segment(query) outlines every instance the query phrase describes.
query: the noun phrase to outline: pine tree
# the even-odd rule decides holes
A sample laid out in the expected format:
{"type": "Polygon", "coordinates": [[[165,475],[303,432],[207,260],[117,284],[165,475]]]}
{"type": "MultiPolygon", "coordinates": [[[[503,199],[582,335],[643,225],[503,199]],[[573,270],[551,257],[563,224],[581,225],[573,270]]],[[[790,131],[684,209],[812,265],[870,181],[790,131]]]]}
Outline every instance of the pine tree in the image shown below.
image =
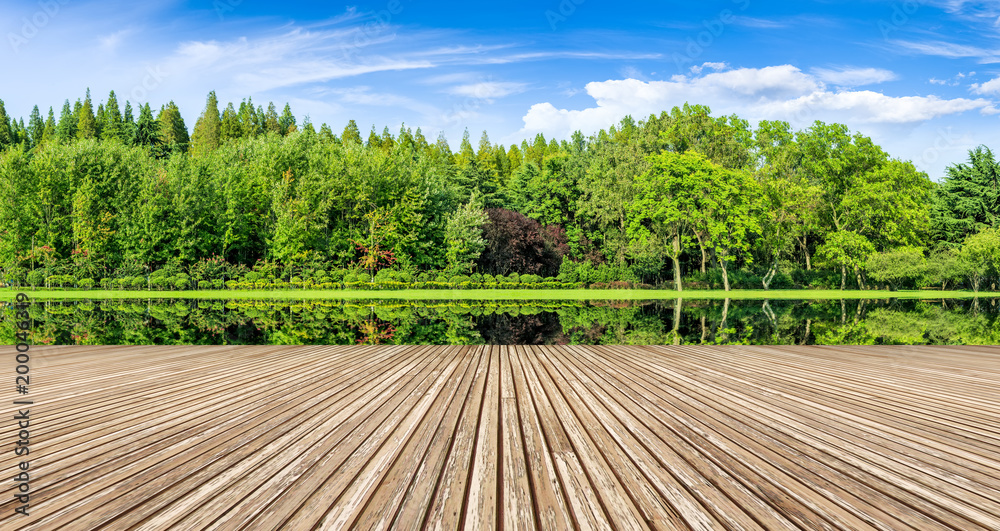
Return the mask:
{"type": "Polygon", "coordinates": [[[106,116],[105,111],[103,104],[99,104],[97,111],[95,114],[95,138],[101,139],[106,120],[106,116]]]}
{"type": "Polygon", "coordinates": [[[257,126],[257,121],[256,110],[252,103],[252,98],[241,102],[238,114],[240,129],[240,136],[244,138],[255,138],[259,133],[257,126]]]}
{"type": "Polygon", "coordinates": [[[158,116],[160,137],[163,145],[167,152],[185,152],[188,148],[190,140],[185,124],[178,107],[173,101],[171,101],[162,107],[158,116]]]}
{"type": "Polygon", "coordinates": [[[124,140],[124,123],[115,92],[112,90],[109,95],[107,105],[105,108],[105,118],[101,135],[101,140],[124,140]]]}
{"type": "Polygon", "coordinates": [[[369,148],[380,148],[382,141],[380,136],[376,133],[375,126],[373,125],[370,132],[367,142],[366,146],[369,148]]]}
{"type": "Polygon", "coordinates": [[[191,155],[198,156],[206,154],[218,148],[220,144],[221,130],[221,118],[219,113],[217,97],[214,91],[209,93],[205,109],[197,121],[191,139],[191,155]]]}
{"type": "Polygon", "coordinates": [[[230,102],[222,113],[220,129],[222,142],[224,143],[229,140],[239,138],[241,134],[241,128],[238,115],[233,104],[230,102]]]}
{"type": "Polygon", "coordinates": [[[456,162],[460,168],[464,168],[475,160],[475,153],[472,147],[468,130],[466,129],[463,134],[459,152],[456,156],[456,162]]]}
{"type": "Polygon", "coordinates": [[[68,98],[64,103],[58,123],[56,132],[57,138],[61,143],[66,143],[71,142],[76,137],[77,125],[77,115],[71,109],[68,98]]]}
{"type": "Polygon", "coordinates": [[[270,102],[264,119],[264,134],[274,132],[272,133],[281,134],[281,126],[279,122],[279,117],[273,102],[270,102]]]}
{"type": "Polygon", "coordinates": [[[96,138],[96,122],[89,87],[86,92],[86,96],[78,112],[77,138],[84,139],[89,139],[96,138]]]}
{"type": "Polygon", "coordinates": [[[346,145],[350,144],[359,145],[363,142],[360,133],[360,131],[354,119],[350,119],[341,136],[342,143],[346,145]]]}
{"type": "Polygon", "coordinates": [[[135,121],[133,112],[130,101],[126,100],[125,108],[123,114],[121,137],[123,142],[131,142],[131,140],[134,136],[135,132],[135,121]]]}
{"type": "Polygon", "coordinates": [[[332,130],[328,124],[324,123],[320,126],[319,135],[321,142],[328,144],[336,143],[337,138],[333,135],[332,130]]]}
{"type": "Polygon", "coordinates": [[[14,143],[14,132],[11,126],[11,121],[5,109],[3,101],[0,99],[0,150],[14,143]]]}
{"type": "Polygon", "coordinates": [[[389,131],[387,126],[385,126],[381,138],[381,146],[384,150],[389,151],[394,147],[395,141],[389,131]]]}
{"type": "Polygon", "coordinates": [[[30,144],[34,146],[40,145],[43,141],[45,124],[41,117],[39,109],[35,104],[30,115],[28,124],[30,144]]]}
{"type": "Polygon", "coordinates": [[[56,139],[56,124],[53,107],[52,109],[51,105],[48,112],[48,116],[45,122],[42,141],[47,143],[56,139]]]}
{"type": "Polygon", "coordinates": [[[161,145],[160,132],[160,123],[154,119],[152,111],[148,102],[140,108],[140,115],[136,123],[135,132],[132,144],[138,146],[149,146],[154,148],[161,145]]]}
{"type": "Polygon", "coordinates": [[[279,119],[279,123],[281,127],[281,135],[287,135],[297,131],[296,120],[292,112],[288,103],[287,102],[279,119]]]}

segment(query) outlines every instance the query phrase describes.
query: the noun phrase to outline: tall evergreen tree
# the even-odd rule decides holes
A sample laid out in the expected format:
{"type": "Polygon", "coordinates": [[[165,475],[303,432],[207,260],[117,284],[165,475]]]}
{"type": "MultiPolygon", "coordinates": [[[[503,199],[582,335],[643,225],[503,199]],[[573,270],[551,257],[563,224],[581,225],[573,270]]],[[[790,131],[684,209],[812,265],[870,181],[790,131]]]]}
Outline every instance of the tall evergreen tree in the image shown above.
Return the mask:
{"type": "Polygon", "coordinates": [[[112,90],[109,95],[105,110],[105,117],[101,134],[101,140],[124,140],[124,123],[115,92],[112,90]]]}
{"type": "Polygon", "coordinates": [[[353,144],[360,145],[362,142],[360,131],[354,119],[350,119],[341,136],[342,141],[344,145],[353,144]]]}
{"type": "Polygon", "coordinates": [[[366,147],[374,149],[381,147],[382,141],[381,137],[376,133],[375,126],[373,125],[368,138],[366,145],[366,147]]]}
{"type": "Polygon", "coordinates": [[[77,124],[77,115],[71,109],[68,98],[64,103],[60,116],[56,132],[58,140],[63,143],[67,143],[76,138],[77,124]]]}
{"type": "Polygon", "coordinates": [[[45,124],[41,117],[39,109],[35,104],[30,115],[28,125],[30,142],[32,146],[40,145],[43,141],[45,124]]]}
{"type": "Polygon", "coordinates": [[[333,134],[329,124],[323,123],[320,128],[319,134],[320,140],[324,143],[331,144],[336,142],[336,138],[333,134]]]}
{"type": "Polygon", "coordinates": [[[288,103],[287,102],[279,119],[279,123],[281,127],[281,135],[287,135],[297,130],[296,124],[296,120],[292,112],[288,103]]]}
{"type": "Polygon", "coordinates": [[[273,102],[270,102],[264,118],[264,132],[267,133],[273,132],[274,133],[281,134],[281,126],[279,120],[279,116],[273,102]]]}
{"type": "Polygon", "coordinates": [[[234,105],[230,102],[222,113],[220,129],[221,135],[221,139],[223,143],[233,139],[240,138],[242,132],[238,114],[235,109],[234,105]]]}
{"type": "Polygon", "coordinates": [[[139,146],[148,146],[154,148],[161,145],[162,141],[160,137],[160,124],[154,117],[148,102],[140,108],[140,115],[136,123],[135,134],[133,138],[133,144],[139,146]]]}
{"type": "Polygon", "coordinates": [[[96,121],[89,87],[86,92],[86,96],[78,112],[77,138],[84,139],[89,139],[96,138],[96,121]]]}
{"type": "Polygon", "coordinates": [[[98,108],[95,114],[95,138],[102,138],[102,134],[105,126],[107,117],[106,116],[105,109],[102,102],[98,107],[98,108]]]}
{"type": "Polygon", "coordinates": [[[241,102],[238,114],[240,129],[240,136],[244,138],[251,138],[256,137],[259,133],[257,126],[257,121],[256,110],[252,103],[252,97],[247,100],[241,102]]]}
{"type": "Polygon", "coordinates": [[[127,99],[123,113],[122,128],[121,140],[131,142],[131,140],[135,134],[135,122],[133,110],[130,103],[127,99]]]}
{"type": "Polygon", "coordinates": [[[2,100],[0,100],[0,150],[7,146],[14,143],[14,132],[11,125],[11,120],[6,111],[2,100]]]}
{"type": "Polygon", "coordinates": [[[218,148],[221,142],[221,119],[218,107],[218,101],[215,92],[213,91],[209,93],[205,109],[197,121],[191,139],[191,151],[192,155],[197,156],[206,154],[218,148]]]}
{"type": "Polygon", "coordinates": [[[44,125],[43,138],[42,142],[52,142],[56,137],[56,122],[53,109],[50,105],[47,118],[44,125]]]}
{"type": "Polygon", "coordinates": [[[167,152],[186,152],[190,141],[186,126],[180,113],[178,106],[172,101],[162,107],[158,116],[160,137],[163,145],[167,152]]]}

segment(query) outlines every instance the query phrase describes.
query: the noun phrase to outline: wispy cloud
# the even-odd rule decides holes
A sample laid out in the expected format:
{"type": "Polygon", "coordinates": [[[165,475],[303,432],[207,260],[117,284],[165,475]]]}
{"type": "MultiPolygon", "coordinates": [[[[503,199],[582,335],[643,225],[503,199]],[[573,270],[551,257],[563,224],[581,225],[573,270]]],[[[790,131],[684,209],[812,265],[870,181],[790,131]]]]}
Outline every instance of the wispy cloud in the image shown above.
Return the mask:
{"type": "Polygon", "coordinates": [[[524,92],[527,86],[525,83],[484,81],[476,83],[459,85],[451,88],[446,92],[455,95],[480,99],[490,100],[524,92]]]}
{"type": "Polygon", "coordinates": [[[898,79],[898,76],[890,70],[874,68],[860,68],[845,67],[837,69],[815,68],[811,70],[820,80],[833,85],[845,87],[854,87],[881,83],[898,79]]]}
{"type": "Polygon", "coordinates": [[[972,84],[970,87],[970,91],[978,95],[1000,95],[1000,77],[998,77],[980,84],[972,84]]]}
{"type": "Polygon", "coordinates": [[[923,42],[903,41],[894,41],[897,45],[908,50],[922,54],[950,58],[975,58],[981,63],[991,63],[1000,62],[1000,50],[991,50],[976,46],[960,44],[943,41],[927,41],[923,42]]]}

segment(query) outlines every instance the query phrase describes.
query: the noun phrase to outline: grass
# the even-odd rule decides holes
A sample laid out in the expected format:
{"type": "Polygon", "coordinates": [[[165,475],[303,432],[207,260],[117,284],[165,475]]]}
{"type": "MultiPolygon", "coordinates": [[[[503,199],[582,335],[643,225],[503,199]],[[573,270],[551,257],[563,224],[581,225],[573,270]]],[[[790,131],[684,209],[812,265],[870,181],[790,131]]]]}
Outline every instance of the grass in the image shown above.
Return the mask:
{"type": "Polygon", "coordinates": [[[916,290],[893,291],[877,290],[735,290],[728,292],[717,290],[689,290],[679,293],[673,290],[534,290],[530,289],[512,290],[397,290],[375,291],[335,290],[199,290],[173,291],[87,290],[72,289],[28,290],[0,289],[0,301],[11,301],[20,290],[33,299],[56,300],[97,299],[173,299],[183,298],[204,299],[290,299],[294,300],[315,299],[393,299],[416,300],[619,300],[710,299],[758,300],[769,299],[822,300],[857,299],[947,299],[990,298],[1000,296],[1000,292],[987,292],[916,290]]]}

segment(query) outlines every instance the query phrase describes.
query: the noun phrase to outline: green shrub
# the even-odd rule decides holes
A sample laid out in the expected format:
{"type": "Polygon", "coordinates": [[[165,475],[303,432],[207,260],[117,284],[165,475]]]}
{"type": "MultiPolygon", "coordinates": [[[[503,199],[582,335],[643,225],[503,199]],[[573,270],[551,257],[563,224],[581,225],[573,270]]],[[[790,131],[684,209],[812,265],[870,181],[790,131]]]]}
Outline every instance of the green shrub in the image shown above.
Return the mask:
{"type": "Polygon", "coordinates": [[[210,281],[204,280],[202,280],[197,282],[198,289],[203,290],[207,290],[211,288],[212,284],[210,281]]]}
{"type": "Polygon", "coordinates": [[[80,288],[89,290],[94,287],[95,283],[93,279],[89,278],[80,279],[77,284],[80,288]]]}
{"type": "Polygon", "coordinates": [[[211,285],[213,289],[220,289],[223,287],[224,283],[222,279],[215,279],[211,281],[211,285]]]}
{"type": "Polygon", "coordinates": [[[147,282],[145,278],[141,276],[137,276],[130,279],[130,284],[131,288],[137,290],[142,289],[147,287],[147,282]]]}
{"type": "Polygon", "coordinates": [[[190,287],[189,279],[181,276],[176,276],[173,282],[173,287],[179,290],[184,290],[190,287]]]}

